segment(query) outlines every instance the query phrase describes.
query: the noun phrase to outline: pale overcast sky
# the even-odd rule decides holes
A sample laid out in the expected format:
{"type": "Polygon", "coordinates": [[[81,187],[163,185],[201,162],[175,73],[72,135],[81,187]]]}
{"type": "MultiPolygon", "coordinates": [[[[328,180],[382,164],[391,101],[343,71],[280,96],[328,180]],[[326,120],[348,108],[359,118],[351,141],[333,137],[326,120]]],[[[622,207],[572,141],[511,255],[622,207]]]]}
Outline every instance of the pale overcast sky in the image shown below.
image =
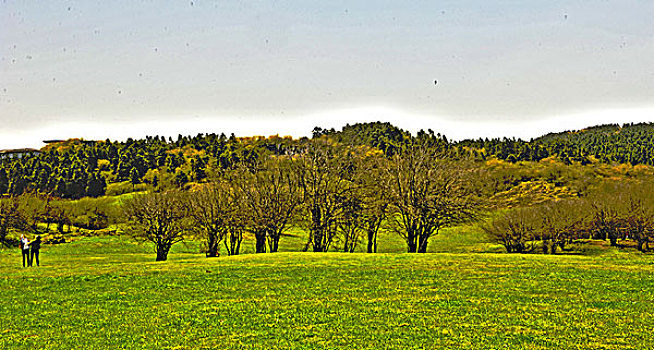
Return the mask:
{"type": "Polygon", "coordinates": [[[335,1],[314,0],[282,1],[180,1],[0,0],[0,148],[39,146],[42,138],[124,139],[128,136],[194,134],[200,132],[233,132],[242,136],[257,134],[308,135],[314,126],[341,128],[346,122],[389,121],[411,131],[430,128],[455,139],[485,136],[534,137],[552,131],[575,129],[600,123],[654,121],[654,0],[577,0],[335,1]]]}

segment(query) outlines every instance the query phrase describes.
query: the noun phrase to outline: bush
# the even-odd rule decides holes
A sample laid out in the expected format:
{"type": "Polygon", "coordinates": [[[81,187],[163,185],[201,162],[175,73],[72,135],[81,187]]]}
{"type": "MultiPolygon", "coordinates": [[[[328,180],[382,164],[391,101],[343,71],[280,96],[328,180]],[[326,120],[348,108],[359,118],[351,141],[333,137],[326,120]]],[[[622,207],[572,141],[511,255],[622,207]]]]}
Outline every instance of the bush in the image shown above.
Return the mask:
{"type": "Polygon", "coordinates": [[[147,184],[143,183],[132,185],[132,183],[128,181],[113,183],[107,185],[106,194],[108,196],[117,196],[129,193],[135,192],[139,192],[147,190],[147,184]]]}
{"type": "Polygon", "coordinates": [[[532,239],[538,225],[538,220],[531,208],[515,208],[501,215],[487,224],[482,226],[483,231],[494,241],[502,244],[508,253],[521,253],[533,251],[533,246],[532,239]]]}
{"type": "Polygon", "coordinates": [[[104,229],[108,227],[110,223],[115,222],[119,214],[119,209],[113,199],[104,197],[95,199],[91,198],[86,198],[76,201],[73,206],[73,211],[71,221],[74,226],[80,227],[85,229],[94,230],[104,229]]]}
{"type": "Polygon", "coordinates": [[[618,240],[634,239],[637,243],[638,250],[649,251],[649,243],[654,241],[654,199],[651,195],[654,191],[654,184],[645,182],[641,183],[618,183],[596,190],[590,197],[551,201],[537,206],[519,208],[506,212],[485,225],[484,230],[494,241],[503,245],[509,253],[514,252],[520,253],[529,251],[540,241],[544,253],[556,253],[557,249],[565,249],[566,245],[580,239],[594,239],[609,240],[612,246],[618,246],[618,240]]]}

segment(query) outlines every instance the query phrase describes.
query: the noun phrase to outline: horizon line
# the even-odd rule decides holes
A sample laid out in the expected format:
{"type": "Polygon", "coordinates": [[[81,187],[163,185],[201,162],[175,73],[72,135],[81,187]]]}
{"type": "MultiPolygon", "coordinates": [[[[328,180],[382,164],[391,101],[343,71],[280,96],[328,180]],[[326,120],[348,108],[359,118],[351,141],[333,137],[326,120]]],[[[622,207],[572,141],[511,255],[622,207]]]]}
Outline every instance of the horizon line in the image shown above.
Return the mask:
{"type": "Polygon", "coordinates": [[[528,140],[552,133],[581,130],[595,126],[611,124],[626,125],[624,124],[654,122],[654,107],[640,108],[620,108],[591,110],[535,119],[495,119],[489,118],[470,120],[445,116],[431,116],[423,114],[406,112],[398,109],[374,106],[325,111],[299,116],[287,116],[283,120],[268,117],[196,116],[191,118],[180,116],[173,119],[169,116],[162,120],[150,119],[114,121],[110,122],[92,121],[54,123],[30,130],[6,131],[0,132],[0,149],[41,148],[44,140],[64,140],[71,139],[124,141],[129,138],[140,139],[150,136],[178,137],[176,135],[189,136],[200,134],[222,133],[239,137],[264,136],[290,136],[294,138],[311,137],[314,127],[341,130],[344,126],[360,123],[387,122],[414,135],[420,130],[431,129],[453,141],[472,140],[482,138],[512,138],[528,140]]]}

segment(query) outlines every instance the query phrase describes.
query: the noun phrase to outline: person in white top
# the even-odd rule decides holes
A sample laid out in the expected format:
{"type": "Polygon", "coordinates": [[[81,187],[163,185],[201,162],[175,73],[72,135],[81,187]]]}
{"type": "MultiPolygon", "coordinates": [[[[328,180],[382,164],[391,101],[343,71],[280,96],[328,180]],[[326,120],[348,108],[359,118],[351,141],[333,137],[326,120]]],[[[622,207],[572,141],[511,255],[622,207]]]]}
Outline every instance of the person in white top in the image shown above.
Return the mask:
{"type": "Polygon", "coordinates": [[[29,254],[30,254],[29,245],[29,240],[22,234],[21,233],[20,242],[20,246],[22,253],[23,263],[23,267],[30,266],[31,266],[31,262],[29,254]]]}

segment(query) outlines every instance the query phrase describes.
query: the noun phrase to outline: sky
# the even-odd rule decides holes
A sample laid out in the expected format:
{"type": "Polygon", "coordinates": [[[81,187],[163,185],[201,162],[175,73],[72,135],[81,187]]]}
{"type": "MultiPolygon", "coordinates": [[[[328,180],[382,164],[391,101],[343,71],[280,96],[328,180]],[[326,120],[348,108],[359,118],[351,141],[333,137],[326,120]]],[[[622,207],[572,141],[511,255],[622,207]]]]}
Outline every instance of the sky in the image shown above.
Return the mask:
{"type": "Polygon", "coordinates": [[[74,137],[100,139],[221,132],[238,136],[265,135],[309,136],[314,126],[339,129],[347,123],[383,120],[413,132],[430,128],[453,139],[508,136],[528,139],[548,133],[607,123],[654,122],[654,0],[535,0],[377,1],[302,0],[294,1],[170,0],[60,1],[0,0],[0,148],[42,147],[42,140],[74,137]]]}

